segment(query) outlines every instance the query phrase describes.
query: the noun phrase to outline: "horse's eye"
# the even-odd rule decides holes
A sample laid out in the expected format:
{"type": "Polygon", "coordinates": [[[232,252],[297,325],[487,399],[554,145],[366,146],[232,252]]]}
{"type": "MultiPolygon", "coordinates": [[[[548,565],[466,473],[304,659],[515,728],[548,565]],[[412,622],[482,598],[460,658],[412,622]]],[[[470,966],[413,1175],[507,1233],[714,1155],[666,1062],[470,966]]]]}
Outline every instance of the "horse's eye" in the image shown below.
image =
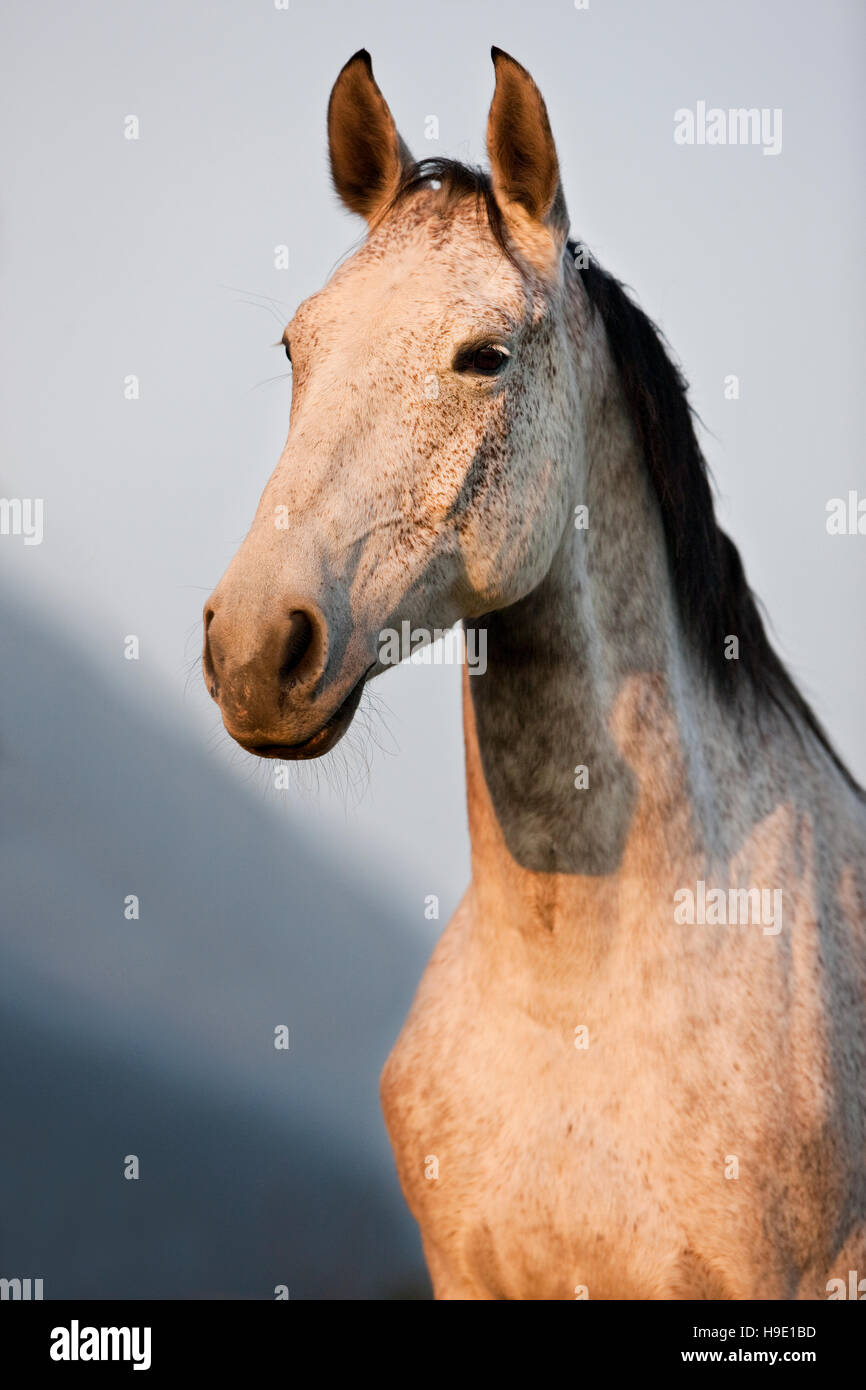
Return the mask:
{"type": "Polygon", "coordinates": [[[473,348],[461,355],[457,365],[458,370],[485,376],[493,376],[499,373],[509,359],[509,353],[491,344],[484,344],[473,348]]]}

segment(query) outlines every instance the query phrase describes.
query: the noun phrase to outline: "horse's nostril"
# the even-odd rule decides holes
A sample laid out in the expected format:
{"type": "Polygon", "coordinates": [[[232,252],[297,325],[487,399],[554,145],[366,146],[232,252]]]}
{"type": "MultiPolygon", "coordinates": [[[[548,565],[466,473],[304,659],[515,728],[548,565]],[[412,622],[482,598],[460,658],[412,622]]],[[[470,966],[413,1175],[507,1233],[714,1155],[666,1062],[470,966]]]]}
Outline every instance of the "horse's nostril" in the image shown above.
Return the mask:
{"type": "Polygon", "coordinates": [[[313,623],[307,614],[301,610],[296,610],[289,615],[289,629],[283,651],[283,657],[278,674],[281,683],[293,684],[292,678],[310,647],[313,640],[314,632],[313,623]]]}
{"type": "Polygon", "coordinates": [[[205,610],[204,619],[203,667],[207,689],[212,698],[216,699],[218,695],[218,683],[210,632],[211,623],[214,617],[214,610],[209,607],[205,610]]]}

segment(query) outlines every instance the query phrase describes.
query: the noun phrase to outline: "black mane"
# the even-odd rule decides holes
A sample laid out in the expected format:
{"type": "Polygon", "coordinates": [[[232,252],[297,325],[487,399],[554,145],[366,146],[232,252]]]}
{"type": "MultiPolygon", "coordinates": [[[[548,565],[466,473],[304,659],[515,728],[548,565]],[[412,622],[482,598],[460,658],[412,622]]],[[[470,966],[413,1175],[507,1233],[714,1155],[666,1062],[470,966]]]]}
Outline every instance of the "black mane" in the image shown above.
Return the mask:
{"type": "MultiPolygon", "coordinates": [[[[645,461],[659,503],[675,597],[682,624],[701,655],[710,678],[726,697],[733,698],[745,679],[758,701],[775,704],[799,731],[804,724],[818,740],[851,787],[865,795],[836,752],[822,726],[769,641],[756,601],[747,583],[738,550],[716,521],[707,465],[698,442],[685,379],[669,355],[664,338],[648,316],[634,303],[620,282],[602,268],[576,242],[567,243],[590,304],[602,320],[645,461]],[[731,634],[739,638],[739,660],[725,659],[725,638],[731,634]]],[[[439,185],[447,202],[455,204],[471,196],[506,257],[515,260],[488,173],[449,159],[426,159],[407,170],[393,201],[394,205],[423,188],[439,185]]]]}

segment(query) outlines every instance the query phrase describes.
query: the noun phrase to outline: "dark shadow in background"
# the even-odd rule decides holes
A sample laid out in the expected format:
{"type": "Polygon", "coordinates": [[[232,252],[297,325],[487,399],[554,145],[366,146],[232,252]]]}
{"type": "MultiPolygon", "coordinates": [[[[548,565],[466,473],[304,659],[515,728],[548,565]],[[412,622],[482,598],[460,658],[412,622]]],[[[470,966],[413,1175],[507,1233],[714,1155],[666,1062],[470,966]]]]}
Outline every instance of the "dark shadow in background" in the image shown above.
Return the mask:
{"type": "Polygon", "coordinates": [[[418,1235],[400,1195],[378,1105],[377,1075],[403,1020],[429,949],[413,926],[390,918],[387,880],[378,894],[361,887],[337,844],[324,849],[299,832],[297,821],[271,814],[207,756],[107,686],[67,643],[6,597],[0,603],[3,672],[0,681],[0,1049],[0,1277],[43,1278],[45,1298],[273,1298],[275,1285],[286,1284],[292,1298],[392,1298],[429,1296],[418,1235]],[[124,898],[134,892],[141,898],[141,920],[124,920],[124,898]],[[274,1050],[274,1027],[290,1027],[290,1051],[274,1050]],[[141,1163],[138,1181],[124,1179],[124,1159],[134,1153],[141,1163]]]}

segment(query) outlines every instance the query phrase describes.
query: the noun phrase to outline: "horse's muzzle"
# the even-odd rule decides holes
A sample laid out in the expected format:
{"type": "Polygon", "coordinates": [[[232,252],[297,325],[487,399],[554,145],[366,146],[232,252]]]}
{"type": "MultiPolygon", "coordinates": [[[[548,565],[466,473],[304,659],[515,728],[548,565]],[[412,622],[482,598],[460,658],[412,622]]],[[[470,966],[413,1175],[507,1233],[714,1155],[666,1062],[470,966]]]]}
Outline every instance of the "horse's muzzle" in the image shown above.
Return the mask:
{"type": "Polygon", "coordinates": [[[245,608],[214,593],[204,611],[203,675],[210,694],[219,705],[226,730],[244,750],[261,757],[288,760],[314,759],[331,750],[348,729],[358,705],[370,667],[353,682],[327,682],[328,628],[322,611],[313,603],[295,601],[277,618],[251,617],[245,608]]]}

